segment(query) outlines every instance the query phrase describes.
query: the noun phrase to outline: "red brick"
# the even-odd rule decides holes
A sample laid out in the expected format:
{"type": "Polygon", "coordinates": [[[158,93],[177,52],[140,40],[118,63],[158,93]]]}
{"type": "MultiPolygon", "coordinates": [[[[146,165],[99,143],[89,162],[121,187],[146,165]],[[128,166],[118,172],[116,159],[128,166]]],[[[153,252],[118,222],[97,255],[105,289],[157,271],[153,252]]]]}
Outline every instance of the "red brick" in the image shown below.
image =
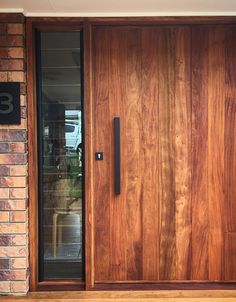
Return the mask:
{"type": "Polygon", "coordinates": [[[25,164],[27,162],[26,155],[22,154],[14,154],[16,155],[10,154],[0,154],[0,164],[25,164]]]}
{"type": "Polygon", "coordinates": [[[27,255],[27,251],[26,247],[18,246],[8,246],[6,247],[4,246],[0,248],[0,256],[1,258],[8,257],[26,257],[27,255]]]}
{"type": "Polygon", "coordinates": [[[10,168],[7,166],[0,166],[0,176],[8,176],[10,171],[10,168]]]}
{"type": "Polygon", "coordinates": [[[0,35],[4,35],[7,34],[7,24],[1,23],[0,24],[0,35]]]}
{"type": "Polygon", "coordinates": [[[7,60],[4,59],[0,60],[0,69],[3,70],[24,70],[24,63],[22,59],[16,59],[12,60],[6,59],[7,60]]]}
{"type": "Polygon", "coordinates": [[[7,82],[8,81],[8,77],[7,72],[0,72],[0,81],[3,82],[7,82]]]}
{"type": "Polygon", "coordinates": [[[11,245],[15,246],[19,246],[26,245],[27,243],[26,235],[13,235],[11,239],[11,245]]]}
{"type": "Polygon", "coordinates": [[[9,269],[10,265],[10,260],[8,259],[0,259],[0,269],[9,269]]]}
{"type": "Polygon", "coordinates": [[[22,142],[26,140],[26,131],[24,130],[7,130],[1,129],[0,132],[0,141],[3,141],[8,142],[6,141],[15,142],[22,142]]]}
{"type": "Polygon", "coordinates": [[[0,226],[0,233],[3,234],[24,234],[26,231],[26,223],[1,223],[0,226]]]}
{"type": "Polygon", "coordinates": [[[6,282],[0,282],[0,292],[4,294],[5,293],[9,293],[10,291],[10,282],[8,281],[6,282]]]}
{"type": "Polygon", "coordinates": [[[26,84],[24,83],[20,83],[20,93],[22,94],[26,94],[26,84]]]}
{"type": "Polygon", "coordinates": [[[19,34],[23,34],[23,29],[24,31],[23,24],[8,24],[7,29],[7,33],[10,34],[14,34],[18,35],[19,34]]]}
{"type": "Polygon", "coordinates": [[[24,95],[20,95],[20,102],[21,106],[26,106],[26,96],[24,95]]]}
{"type": "Polygon", "coordinates": [[[13,176],[23,176],[27,175],[27,166],[25,165],[12,165],[14,166],[10,166],[10,175],[13,176]]]}
{"type": "Polygon", "coordinates": [[[26,106],[22,106],[21,109],[21,118],[22,118],[26,119],[27,117],[27,110],[26,106]]]}
{"type": "Polygon", "coordinates": [[[13,129],[17,130],[21,130],[19,129],[26,130],[27,128],[27,120],[25,119],[21,119],[20,124],[14,125],[1,125],[0,123],[0,130],[15,130],[13,129]]]}
{"type": "Polygon", "coordinates": [[[24,45],[23,36],[19,36],[15,35],[17,36],[0,36],[0,46],[22,46],[24,45]]]}
{"type": "Polygon", "coordinates": [[[26,143],[27,139],[27,108],[26,91],[25,55],[24,42],[25,44],[24,29],[24,16],[21,14],[14,14],[2,13],[0,19],[0,82],[20,82],[20,90],[21,94],[20,98],[21,108],[21,124],[17,125],[0,125],[0,282],[0,293],[26,293],[28,289],[28,263],[27,259],[28,255],[28,238],[27,234],[28,226],[28,210],[27,212],[28,202],[26,199],[28,195],[27,180],[27,147],[26,143]]]}
{"type": "Polygon", "coordinates": [[[0,153],[4,153],[9,152],[9,144],[7,143],[0,142],[0,153]]]}
{"type": "Polygon", "coordinates": [[[11,189],[10,190],[10,198],[15,199],[20,199],[27,198],[28,196],[28,189],[26,188],[13,188],[11,189]]]}
{"type": "Polygon", "coordinates": [[[14,72],[9,72],[7,73],[7,77],[8,81],[13,82],[24,82],[25,80],[25,73],[21,71],[12,71],[14,72]]]}
{"type": "Polygon", "coordinates": [[[16,259],[12,259],[11,262],[12,263],[11,266],[13,269],[27,268],[28,264],[28,262],[26,258],[14,258],[16,259]]]}
{"type": "MultiPolygon", "coordinates": [[[[0,200],[3,199],[9,198],[9,189],[7,188],[0,188],[0,200]]],[[[2,202],[1,200],[0,205],[2,202]]]]}
{"type": "MultiPolygon", "coordinates": [[[[25,210],[27,206],[27,201],[23,199],[24,200],[1,200],[0,203],[0,210],[8,211],[13,210],[25,210]]],[[[4,190],[2,189],[0,189],[0,190],[4,190]]],[[[8,190],[7,188],[6,190],[8,190]]]]}
{"type": "Polygon", "coordinates": [[[12,281],[11,284],[11,292],[14,293],[26,293],[28,290],[28,282],[26,281],[12,281]]]}
{"type": "Polygon", "coordinates": [[[0,246],[7,246],[11,245],[11,236],[7,235],[0,235],[0,246]]]}
{"type": "Polygon", "coordinates": [[[28,263],[27,259],[28,255],[28,239],[27,235],[28,225],[28,213],[27,209],[28,203],[26,199],[28,195],[28,188],[25,187],[27,183],[27,150],[26,146],[27,136],[27,109],[26,92],[25,53],[24,45],[25,41],[24,32],[24,16],[21,14],[14,14],[2,13],[0,19],[0,82],[20,82],[21,125],[1,125],[0,130],[0,218],[0,293],[26,293],[28,289],[28,263]]]}
{"type": "Polygon", "coordinates": [[[8,48],[8,58],[24,58],[24,49],[20,47],[16,47],[18,48],[8,48]]]}
{"type": "Polygon", "coordinates": [[[5,212],[0,212],[0,222],[9,222],[9,213],[4,211],[5,212]]]}
{"type": "Polygon", "coordinates": [[[24,177],[0,177],[0,187],[25,187],[26,185],[26,178],[24,177]]]}
{"type": "Polygon", "coordinates": [[[1,22],[16,23],[24,23],[24,21],[25,19],[23,14],[21,13],[1,13],[1,22]]]}
{"type": "Polygon", "coordinates": [[[20,47],[3,47],[5,48],[0,48],[0,58],[5,59],[23,59],[24,57],[24,48],[20,47]]]}
{"type": "Polygon", "coordinates": [[[27,279],[26,278],[26,271],[24,270],[3,270],[1,271],[0,272],[0,280],[4,281],[11,280],[19,280],[19,281],[27,279]]]}
{"type": "Polygon", "coordinates": [[[25,222],[27,218],[27,214],[26,211],[14,211],[10,213],[10,222],[25,222]]]}
{"type": "Polygon", "coordinates": [[[9,56],[9,52],[8,48],[0,48],[0,58],[8,58],[9,56]]]}
{"type": "Polygon", "coordinates": [[[25,143],[19,142],[15,143],[9,143],[9,152],[14,153],[24,153],[26,151],[25,146],[26,146],[25,143]]]}

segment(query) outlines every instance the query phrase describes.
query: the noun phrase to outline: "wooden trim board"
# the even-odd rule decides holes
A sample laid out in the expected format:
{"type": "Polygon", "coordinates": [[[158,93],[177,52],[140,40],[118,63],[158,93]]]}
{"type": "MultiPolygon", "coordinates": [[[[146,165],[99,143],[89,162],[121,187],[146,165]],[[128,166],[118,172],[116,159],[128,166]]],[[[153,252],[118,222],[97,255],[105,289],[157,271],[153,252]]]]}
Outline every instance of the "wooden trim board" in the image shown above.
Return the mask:
{"type": "Polygon", "coordinates": [[[157,302],[172,302],[176,301],[181,302],[213,302],[217,301],[226,302],[232,302],[236,301],[236,291],[208,291],[191,291],[188,290],[184,291],[104,291],[89,291],[67,292],[52,292],[34,293],[30,293],[26,296],[14,297],[1,297],[0,299],[9,302],[17,301],[18,302],[28,301],[29,302],[37,302],[41,301],[50,302],[60,302],[67,301],[65,302],[80,301],[93,302],[97,301],[112,302],[157,302]]]}

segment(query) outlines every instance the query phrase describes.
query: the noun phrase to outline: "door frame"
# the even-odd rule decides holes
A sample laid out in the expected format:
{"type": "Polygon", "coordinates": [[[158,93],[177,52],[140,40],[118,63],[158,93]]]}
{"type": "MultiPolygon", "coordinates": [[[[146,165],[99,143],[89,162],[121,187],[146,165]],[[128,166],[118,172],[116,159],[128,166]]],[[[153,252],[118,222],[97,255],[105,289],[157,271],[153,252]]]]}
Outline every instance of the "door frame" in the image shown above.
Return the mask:
{"type": "Polygon", "coordinates": [[[191,290],[196,289],[236,289],[236,282],[160,282],[141,282],[97,283],[94,282],[94,218],[93,203],[94,189],[93,178],[94,174],[93,119],[93,96],[92,89],[93,85],[92,38],[92,31],[94,26],[134,26],[175,25],[219,25],[236,24],[236,16],[226,16],[196,17],[94,17],[93,18],[87,17],[26,17],[26,40],[27,62],[27,87],[28,109],[28,153],[29,216],[30,286],[30,291],[49,290],[94,290],[114,289],[118,290],[137,289],[187,289],[191,290]],[[83,64],[84,68],[84,126],[84,163],[85,183],[84,188],[85,210],[84,220],[85,230],[85,282],[73,280],[47,281],[39,281],[38,276],[39,265],[38,250],[39,239],[38,235],[38,172],[37,161],[38,163],[37,122],[36,74],[35,65],[36,67],[35,49],[35,29],[52,29],[50,30],[81,29],[83,32],[84,60],[83,64]]]}
{"type": "Polygon", "coordinates": [[[35,47],[36,35],[35,30],[83,30],[81,21],[71,24],[67,22],[60,23],[48,23],[42,22],[37,18],[37,22],[27,19],[26,23],[27,51],[27,81],[28,110],[28,123],[29,161],[29,231],[30,247],[29,245],[30,253],[30,290],[34,291],[37,290],[49,290],[56,289],[58,285],[61,290],[70,289],[84,289],[84,282],[79,280],[61,280],[39,281],[39,258],[38,245],[40,244],[39,233],[39,204],[38,195],[39,191],[38,186],[38,168],[36,163],[38,163],[38,145],[37,138],[38,140],[37,113],[37,105],[36,88],[37,84],[36,77],[36,51],[35,47]]]}

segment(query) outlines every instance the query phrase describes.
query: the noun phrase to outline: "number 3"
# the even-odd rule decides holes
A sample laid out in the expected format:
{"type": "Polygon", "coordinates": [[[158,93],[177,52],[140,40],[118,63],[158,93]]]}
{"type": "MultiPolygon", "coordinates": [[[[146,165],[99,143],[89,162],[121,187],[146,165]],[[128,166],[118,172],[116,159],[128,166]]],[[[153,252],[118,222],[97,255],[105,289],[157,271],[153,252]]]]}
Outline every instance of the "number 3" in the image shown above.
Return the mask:
{"type": "Polygon", "coordinates": [[[1,108],[1,106],[5,106],[6,107],[7,105],[7,109],[1,109],[0,110],[0,114],[8,114],[12,112],[14,108],[13,104],[12,101],[13,103],[13,98],[11,94],[7,93],[0,93],[0,109],[1,108]]]}

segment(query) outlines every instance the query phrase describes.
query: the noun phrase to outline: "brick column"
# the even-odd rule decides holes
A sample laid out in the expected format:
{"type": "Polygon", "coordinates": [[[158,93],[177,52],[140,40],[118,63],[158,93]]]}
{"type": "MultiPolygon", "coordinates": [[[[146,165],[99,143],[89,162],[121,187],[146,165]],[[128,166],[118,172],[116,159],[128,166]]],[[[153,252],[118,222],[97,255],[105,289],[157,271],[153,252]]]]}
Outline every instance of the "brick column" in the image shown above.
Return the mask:
{"type": "Polygon", "coordinates": [[[21,94],[20,98],[21,106],[21,124],[10,126],[0,125],[0,294],[22,294],[28,291],[28,209],[27,168],[27,128],[26,101],[25,46],[25,40],[24,17],[20,14],[0,14],[0,82],[21,82],[21,94]]]}

